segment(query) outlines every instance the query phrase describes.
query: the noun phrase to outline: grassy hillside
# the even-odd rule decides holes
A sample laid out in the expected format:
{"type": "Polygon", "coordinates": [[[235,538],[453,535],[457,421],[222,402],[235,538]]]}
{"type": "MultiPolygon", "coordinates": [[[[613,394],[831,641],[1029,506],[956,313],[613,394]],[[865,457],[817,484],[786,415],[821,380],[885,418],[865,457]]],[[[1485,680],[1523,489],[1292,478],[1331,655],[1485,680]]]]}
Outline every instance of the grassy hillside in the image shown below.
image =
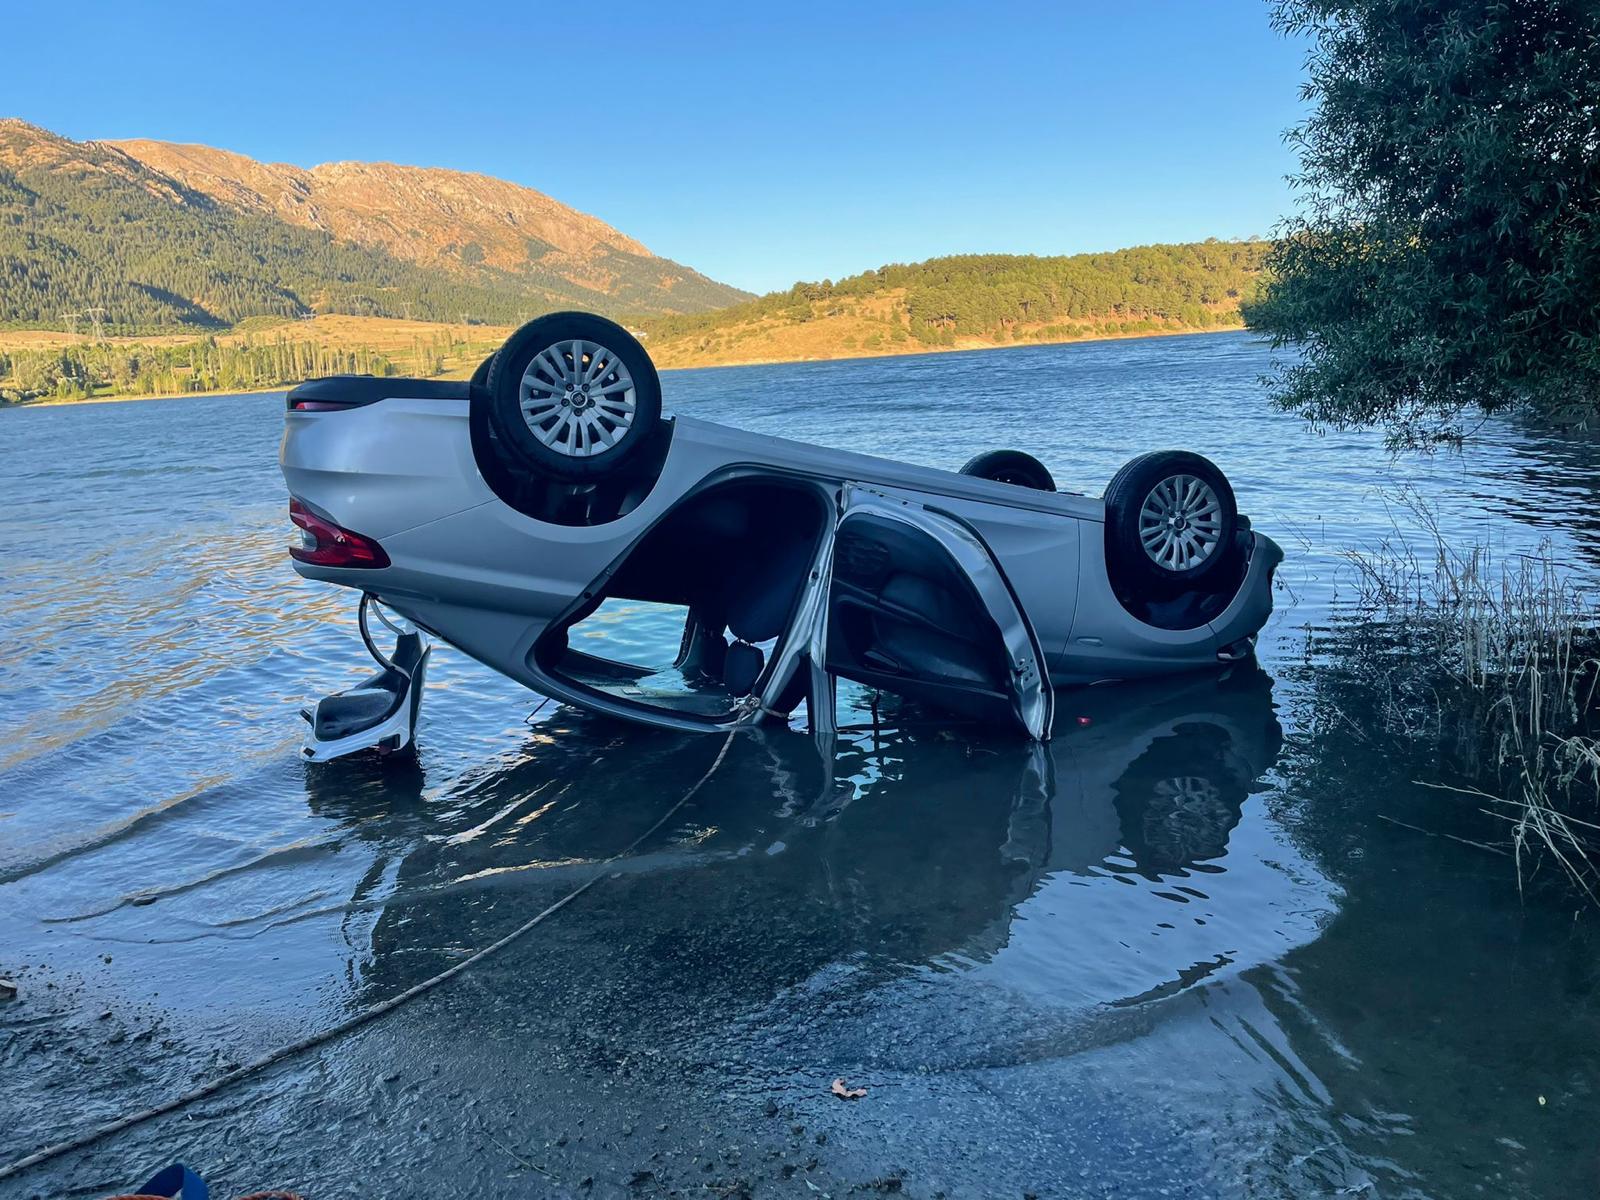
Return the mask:
{"type": "MultiPolygon", "coordinates": [[[[271,211],[223,202],[109,144],[73,142],[17,121],[0,120],[0,327],[100,328],[111,334],[219,330],[258,316],[296,317],[324,313],[511,324],[551,308],[577,306],[608,312],[685,311],[743,296],[650,253],[591,218],[563,209],[584,236],[562,251],[529,255],[521,270],[495,268],[462,246],[447,266],[400,257],[380,244],[335,236],[326,229],[288,221],[271,211]]],[[[407,167],[366,174],[360,195],[376,206],[391,202],[371,179],[406,182],[407,167]]]]}
{"type": "Polygon", "coordinates": [[[745,303],[705,314],[660,318],[645,322],[652,357],[663,367],[848,357],[1241,327],[1240,304],[1254,295],[1268,242],[1211,242],[1148,246],[1106,253],[1056,257],[971,255],[892,265],[835,282],[807,283],[745,303]]]}

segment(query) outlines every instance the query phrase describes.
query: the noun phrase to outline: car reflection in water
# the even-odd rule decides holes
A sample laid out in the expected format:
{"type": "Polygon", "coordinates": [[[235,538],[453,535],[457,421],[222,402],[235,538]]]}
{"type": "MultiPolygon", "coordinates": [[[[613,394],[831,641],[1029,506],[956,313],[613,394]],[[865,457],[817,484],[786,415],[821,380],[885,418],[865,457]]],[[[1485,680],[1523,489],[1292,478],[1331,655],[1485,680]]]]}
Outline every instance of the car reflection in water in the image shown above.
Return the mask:
{"type": "MultiPolygon", "coordinates": [[[[1227,673],[1061,693],[1056,737],[1043,747],[902,707],[873,715],[865,699],[844,720],[831,763],[809,736],[788,730],[736,737],[724,763],[694,799],[626,858],[603,868],[613,875],[558,918],[567,945],[589,944],[590,963],[623,937],[659,959],[657,984],[679,972],[698,990],[713,973],[747,1000],[799,982],[833,961],[849,958],[883,967],[921,965],[948,953],[984,960],[1006,944],[1017,905],[1059,873],[1151,881],[1179,901],[1194,875],[1217,872],[1247,796],[1275,761],[1281,741],[1269,678],[1253,664],[1227,673]]],[[[363,1000],[390,995],[503,935],[583,880],[650,826],[707,770],[723,740],[623,729],[585,714],[565,712],[536,729],[526,755],[434,796],[416,763],[344,762],[306,769],[310,804],[320,816],[341,820],[374,854],[346,915],[346,939],[371,951],[359,965],[363,1000]]]]}

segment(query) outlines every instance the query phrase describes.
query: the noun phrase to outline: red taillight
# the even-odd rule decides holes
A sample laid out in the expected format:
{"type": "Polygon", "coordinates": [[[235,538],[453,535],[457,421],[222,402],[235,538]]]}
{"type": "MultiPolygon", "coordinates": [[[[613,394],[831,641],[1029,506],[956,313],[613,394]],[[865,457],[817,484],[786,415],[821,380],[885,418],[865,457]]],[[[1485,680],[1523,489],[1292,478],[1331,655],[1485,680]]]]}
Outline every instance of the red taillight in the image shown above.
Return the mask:
{"type": "Polygon", "coordinates": [[[291,411],[311,412],[340,411],[345,410],[353,406],[347,404],[336,402],[312,400],[301,400],[293,403],[291,411]]]}
{"type": "Polygon", "coordinates": [[[289,551],[292,558],[309,564],[348,568],[383,568],[391,565],[388,555],[376,540],[342,528],[308,510],[300,500],[291,498],[289,504],[290,521],[301,531],[299,544],[290,543],[289,551]]]}

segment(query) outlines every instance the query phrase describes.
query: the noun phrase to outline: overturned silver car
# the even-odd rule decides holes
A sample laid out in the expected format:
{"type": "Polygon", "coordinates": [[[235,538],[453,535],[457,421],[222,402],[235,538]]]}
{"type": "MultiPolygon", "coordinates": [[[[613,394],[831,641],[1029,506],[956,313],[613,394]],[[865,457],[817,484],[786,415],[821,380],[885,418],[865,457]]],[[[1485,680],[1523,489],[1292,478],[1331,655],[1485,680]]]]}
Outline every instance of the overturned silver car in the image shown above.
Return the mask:
{"type": "Polygon", "coordinates": [[[685,416],[663,417],[659,379],[643,347],[619,325],[585,313],[558,313],[526,324],[466,383],[346,376],[311,381],[290,391],[281,463],[300,540],[290,550],[299,574],[361,591],[361,634],[381,668],[367,683],[308,708],[307,758],[317,761],[368,747],[397,750],[412,740],[431,634],[541,694],[597,712],[680,730],[722,730],[804,712],[813,730],[832,729],[838,678],[1049,737],[1055,687],[1194,670],[1245,658],[1271,610],[1272,576],[1283,552],[1238,513],[1230,484],[1210,461],[1184,450],[1143,454],[1120,469],[1100,500],[1058,491],[1044,466],[1023,452],[1002,449],[980,454],[956,473],[749,433],[685,416]],[[670,613],[681,634],[663,661],[640,663],[607,652],[608,607],[625,600],[670,613]],[[379,649],[368,625],[370,608],[397,634],[393,652],[379,649]]]}

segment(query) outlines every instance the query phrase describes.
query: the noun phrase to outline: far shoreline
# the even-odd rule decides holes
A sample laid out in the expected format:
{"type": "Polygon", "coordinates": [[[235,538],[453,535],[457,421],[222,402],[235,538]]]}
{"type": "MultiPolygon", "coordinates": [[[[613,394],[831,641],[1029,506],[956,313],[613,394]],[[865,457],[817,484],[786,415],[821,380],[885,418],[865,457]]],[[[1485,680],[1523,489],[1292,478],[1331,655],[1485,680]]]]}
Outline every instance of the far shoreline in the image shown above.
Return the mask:
{"type": "MultiPolygon", "coordinates": [[[[861,361],[940,354],[1022,350],[1039,347],[1101,343],[1121,341],[1250,332],[1248,325],[1203,329],[1174,329],[1102,334],[1086,337],[1004,344],[977,344],[942,346],[920,346],[914,349],[893,349],[876,352],[843,354],[825,357],[785,358],[755,358],[733,362],[689,363],[658,367],[658,371],[718,370],[743,367],[861,361]]],[[[302,381],[242,390],[213,389],[173,393],[112,395],[77,398],[50,398],[0,404],[0,411],[132,402],[144,400],[169,400],[225,396],[240,397],[286,393],[302,381]]],[[[469,372],[451,371],[428,379],[438,381],[450,381],[470,378],[469,372]]]]}
{"type": "Polygon", "coordinates": [[[1004,344],[970,344],[946,346],[922,346],[912,350],[890,350],[860,353],[855,350],[848,354],[824,357],[788,358],[755,358],[729,362],[676,364],[669,366],[658,366],[658,371],[705,370],[780,365],[859,361],[956,353],[970,353],[994,351],[1006,352],[1033,348],[1136,340],[1251,332],[1248,326],[1242,325],[1223,328],[1154,330],[1128,333],[1110,333],[1087,337],[1019,342],[1004,344]]]}

